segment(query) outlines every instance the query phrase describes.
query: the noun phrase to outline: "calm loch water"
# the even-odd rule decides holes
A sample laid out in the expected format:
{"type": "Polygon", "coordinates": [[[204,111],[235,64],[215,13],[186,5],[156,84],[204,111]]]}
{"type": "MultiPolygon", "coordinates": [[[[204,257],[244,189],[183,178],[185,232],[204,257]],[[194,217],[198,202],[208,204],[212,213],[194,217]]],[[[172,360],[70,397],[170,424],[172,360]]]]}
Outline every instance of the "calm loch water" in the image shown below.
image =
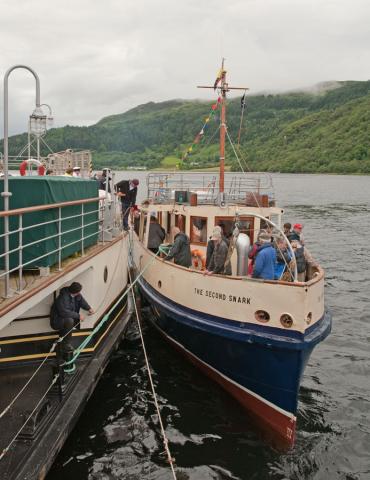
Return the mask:
{"type": "MultiPolygon", "coordinates": [[[[273,175],[276,198],[285,211],[286,221],[303,223],[307,245],[326,270],[326,303],[333,315],[333,330],[331,336],[315,350],[306,369],[301,388],[295,449],[285,454],[278,453],[262,442],[251,429],[240,407],[222,391],[165,344],[153,330],[146,326],[144,330],[154,379],[172,454],[176,459],[178,479],[200,480],[223,479],[261,480],[266,479],[288,480],[320,479],[370,480],[370,252],[370,177],[353,176],[293,175],[273,175]]],[[[80,479],[101,480],[136,479],[164,480],[173,478],[166,463],[154,405],[150,392],[142,350],[136,327],[133,322],[128,336],[114,356],[78,423],[48,475],[48,480],[80,479]]],[[[144,317],[151,314],[146,310],[144,317]]]]}

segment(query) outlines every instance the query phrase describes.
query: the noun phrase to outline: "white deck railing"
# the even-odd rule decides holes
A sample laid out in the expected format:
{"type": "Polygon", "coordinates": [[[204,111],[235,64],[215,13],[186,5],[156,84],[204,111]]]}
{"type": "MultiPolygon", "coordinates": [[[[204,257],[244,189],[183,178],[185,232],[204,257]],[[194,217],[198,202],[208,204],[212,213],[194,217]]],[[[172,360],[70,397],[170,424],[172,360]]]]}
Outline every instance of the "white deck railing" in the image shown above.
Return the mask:
{"type": "MultiPolygon", "coordinates": [[[[179,173],[150,173],[147,177],[147,196],[155,203],[165,203],[174,201],[175,197],[175,191],[187,191],[193,193],[197,193],[198,199],[198,203],[209,204],[213,204],[217,202],[219,198],[219,186],[218,175],[214,173],[194,172],[185,172],[179,173]]],[[[274,194],[272,178],[269,174],[265,173],[254,172],[252,173],[243,174],[225,173],[224,192],[227,201],[232,202],[246,204],[249,195],[253,198],[263,195],[267,195],[270,201],[274,201],[274,194]]]]}
{"type": "Polygon", "coordinates": [[[9,249],[0,253],[0,261],[5,267],[0,273],[0,280],[5,282],[4,298],[11,296],[10,287],[10,275],[15,273],[18,277],[18,291],[22,291],[22,284],[23,270],[35,266],[42,260],[51,255],[57,255],[57,261],[51,265],[46,265],[50,267],[54,265],[60,270],[62,269],[63,251],[75,245],[75,250],[71,254],[78,252],[84,255],[88,240],[95,236],[97,241],[93,243],[109,241],[116,235],[120,227],[119,222],[120,216],[116,216],[116,201],[105,198],[98,197],[92,198],[23,208],[0,212],[0,222],[6,217],[15,220],[17,228],[6,231],[0,235],[0,244],[5,244],[5,238],[16,238],[16,247],[9,249]],[[33,213],[47,212],[52,210],[56,213],[55,218],[30,225],[24,227],[24,217],[33,213]],[[40,235],[40,227],[54,226],[57,233],[41,236],[32,242],[24,243],[24,233],[32,232],[36,235],[40,235]],[[24,250],[34,246],[44,247],[41,255],[32,256],[31,260],[24,261],[24,250]],[[72,215],[63,216],[65,209],[72,206],[80,206],[80,212],[72,215]],[[77,231],[81,232],[77,239],[64,243],[65,235],[70,235],[77,231]],[[65,221],[78,220],[78,227],[64,229],[65,221]],[[96,208],[86,210],[87,204],[96,204],[96,208]],[[49,248],[48,242],[54,244],[53,248],[49,248]],[[10,267],[10,257],[12,261],[12,267],[10,267]],[[16,262],[14,256],[18,256],[16,262]]]}

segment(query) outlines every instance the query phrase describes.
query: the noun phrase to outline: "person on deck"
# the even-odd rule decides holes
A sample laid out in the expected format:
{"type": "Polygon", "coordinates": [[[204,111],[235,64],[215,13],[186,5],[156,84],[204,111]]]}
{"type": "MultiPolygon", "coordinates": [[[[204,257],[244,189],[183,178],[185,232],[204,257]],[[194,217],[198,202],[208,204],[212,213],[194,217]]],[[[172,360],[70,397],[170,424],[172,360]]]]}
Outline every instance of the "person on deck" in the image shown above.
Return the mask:
{"type": "Polygon", "coordinates": [[[276,242],[276,256],[277,260],[275,266],[275,274],[274,278],[277,280],[281,279],[285,271],[289,266],[292,257],[291,253],[287,247],[287,243],[284,238],[277,238],[275,244],[276,242]]]}
{"type": "Polygon", "coordinates": [[[148,239],[148,249],[152,251],[153,253],[157,254],[159,246],[163,243],[166,234],[164,228],[158,223],[158,219],[156,217],[154,212],[150,216],[150,221],[148,239]]]}
{"type": "Polygon", "coordinates": [[[183,266],[189,268],[192,263],[189,237],[185,233],[181,232],[178,227],[174,226],[172,229],[173,236],[174,238],[174,242],[168,254],[164,259],[166,261],[173,259],[175,264],[183,266]]]}
{"type": "Polygon", "coordinates": [[[248,275],[251,276],[253,275],[254,266],[256,257],[259,249],[261,246],[260,239],[260,235],[266,231],[262,230],[258,234],[256,242],[253,244],[248,254],[248,257],[250,261],[248,265],[248,275]]]}
{"type": "Polygon", "coordinates": [[[284,223],[283,228],[284,233],[287,238],[289,239],[289,236],[292,232],[292,227],[291,223],[287,222],[288,223],[284,223]]]}
{"type": "Polygon", "coordinates": [[[72,331],[77,325],[84,320],[84,316],[79,313],[81,308],[87,311],[89,315],[93,315],[94,311],[81,294],[82,286],[79,282],[73,282],[69,287],[65,287],[61,289],[51,308],[50,319],[51,328],[59,331],[59,335],[64,338],[60,348],[64,354],[74,350],[73,346],[71,345],[72,331]]]}
{"type": "MultiPolygon", "coordinates": [[[[212,239],[211,235],[207,244],[206,255],[206,269],[208,269],[213,253],[215,245],[215,243],[212,239]]],[[[228,248],[229,246],[229,241],[224,235],[224,231],[223,226],[220,224],[215,226],[213,231],[214,233],[217,229],[221,233],[222,239],[226,244],[228,248]]]]}
{"type": "Polygon", "coordinates": [[[65,171],[64,175],[62,176],[72,177],[73,175],[73,169],[71,168],[67,168],[65,171]]]}
{"type": "Polygon", "coordinates": [[[79,177],[80,179],[81,175],[81,170],[79,166],[75,166],[74,168],[73,166],[73,171],[72,176],[75,177],[79,177]]]}
{"type": "Polygon", "coordinates": [[[276,251],[271,241],[271,236],[268,232],[264,232],[259,235],[259,240],[261,245],[258,250],[255,261],[252,278],[259,278],[267,280],[273,280],[274,276],[276,260],[276,251]]]}
{"type": "Polygon", "coordinates": [[[288,235],[288,239],[291,243],[293,241],[297,241],[302,245],[304,245],[304,237],[302,232],[303,226],[302,224],[298,224],[298,223],[293,225],[293,229],[289,236],[288,235]]]}
{"type": "Polygon", "coordinates": [[[211,239],[214,243],[214,247],[211,259],[209,264],[207,270],[205,270],[204,275],[221,274],[228,275],[232,274],[231,268],[230,261],[226,262],[228,254],[228,246],[226,242],[222,237],[221,228],[215,227],[212,235],[211,239]]]}
{"type": "Polygon", "coordinates": [[[115,185],[117,196],[121,198],[122,205],[123,225],[123,229],[127,231],[129,229],[128,225],[128,221],[130,210],[136,203],[137,192],[139,183],[139,180],[135,179],[131,180],[125,180],[121,181],[115,185]]]}
{"type": "MultiPolygon", "coordinates": [[[[107,173],[108,170],[109,172],[109,169],[103,169],[101,173],[102,174],[96,174],[94,177],[94,179],[98,182],[99,186],[98,185],[99,190],[103,190],[106,191],[107,173]]],[[[111,178],[109,175],[108,180],[108,193],[111,193],[111,189],[110,182],[111,178]]]]}

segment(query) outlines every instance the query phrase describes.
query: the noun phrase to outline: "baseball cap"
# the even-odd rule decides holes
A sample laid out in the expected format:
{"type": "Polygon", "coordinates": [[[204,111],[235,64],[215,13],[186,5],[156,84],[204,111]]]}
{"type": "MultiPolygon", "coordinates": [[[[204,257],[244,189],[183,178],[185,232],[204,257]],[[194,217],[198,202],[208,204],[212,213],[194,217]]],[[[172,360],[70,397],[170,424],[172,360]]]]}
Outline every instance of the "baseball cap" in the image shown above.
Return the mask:
{"type": "Polygon", "coordinates": [[[302,224],[296,223],[298,224],[294,224],[293,229],[297,229],[302,230],[303,226],[302,224]]]}

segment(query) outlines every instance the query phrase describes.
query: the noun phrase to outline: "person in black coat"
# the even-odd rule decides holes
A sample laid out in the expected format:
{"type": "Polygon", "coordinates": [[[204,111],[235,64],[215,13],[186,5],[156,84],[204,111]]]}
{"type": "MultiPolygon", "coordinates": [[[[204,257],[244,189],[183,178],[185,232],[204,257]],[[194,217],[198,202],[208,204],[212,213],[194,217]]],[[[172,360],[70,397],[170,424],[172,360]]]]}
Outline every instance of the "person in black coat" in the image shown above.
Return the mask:
{"type": "Polygon", "coordinates": [[[191,266],[192,262],[191,255],[190,242],[189,238],[185,233],[181,232],[179,228],[174,226],[172,230],[174,238],[174,242],[167,255],[163,260],[168,261],[174,259],[174,263],[188,268],[191,266]]]}
{"type": "Polygon", "coordinates": [[[159,246],[163,243],[166,234],[164,228],[159,224],[157,218],[151,214],[150,219],[148,242],[148,249],[152,251],[153,253],[157,254],[159,246]]]}
{"type": "Polygon", "coordinates": [[[50,325],[54,330],[58,330],[61,337],[65,337],[62,343],[62,350],[65,352],[74,350],[71,344],[72,331],[75,326],[84,320],[84,316],[79,313],[81,308],[88,311],[89,315],[93,314],[94,311],[81,294],[82,286],[79,282],[73,282],[69,287],[65,287],[61,289],[51,308],[50,321],[50,325]]]}
{"type": "Polygon", "coordinates": [[[134,206],[136,202],[137,193],[139,182],[136,178],[132,180],[123,180],[119,182],[115,185],[116,193],[117,191],[117,196],[121,198],[122,207],[123,223],[123,229],[128,231],[128,219],[130,211],[130,208],[134,206]]]}

